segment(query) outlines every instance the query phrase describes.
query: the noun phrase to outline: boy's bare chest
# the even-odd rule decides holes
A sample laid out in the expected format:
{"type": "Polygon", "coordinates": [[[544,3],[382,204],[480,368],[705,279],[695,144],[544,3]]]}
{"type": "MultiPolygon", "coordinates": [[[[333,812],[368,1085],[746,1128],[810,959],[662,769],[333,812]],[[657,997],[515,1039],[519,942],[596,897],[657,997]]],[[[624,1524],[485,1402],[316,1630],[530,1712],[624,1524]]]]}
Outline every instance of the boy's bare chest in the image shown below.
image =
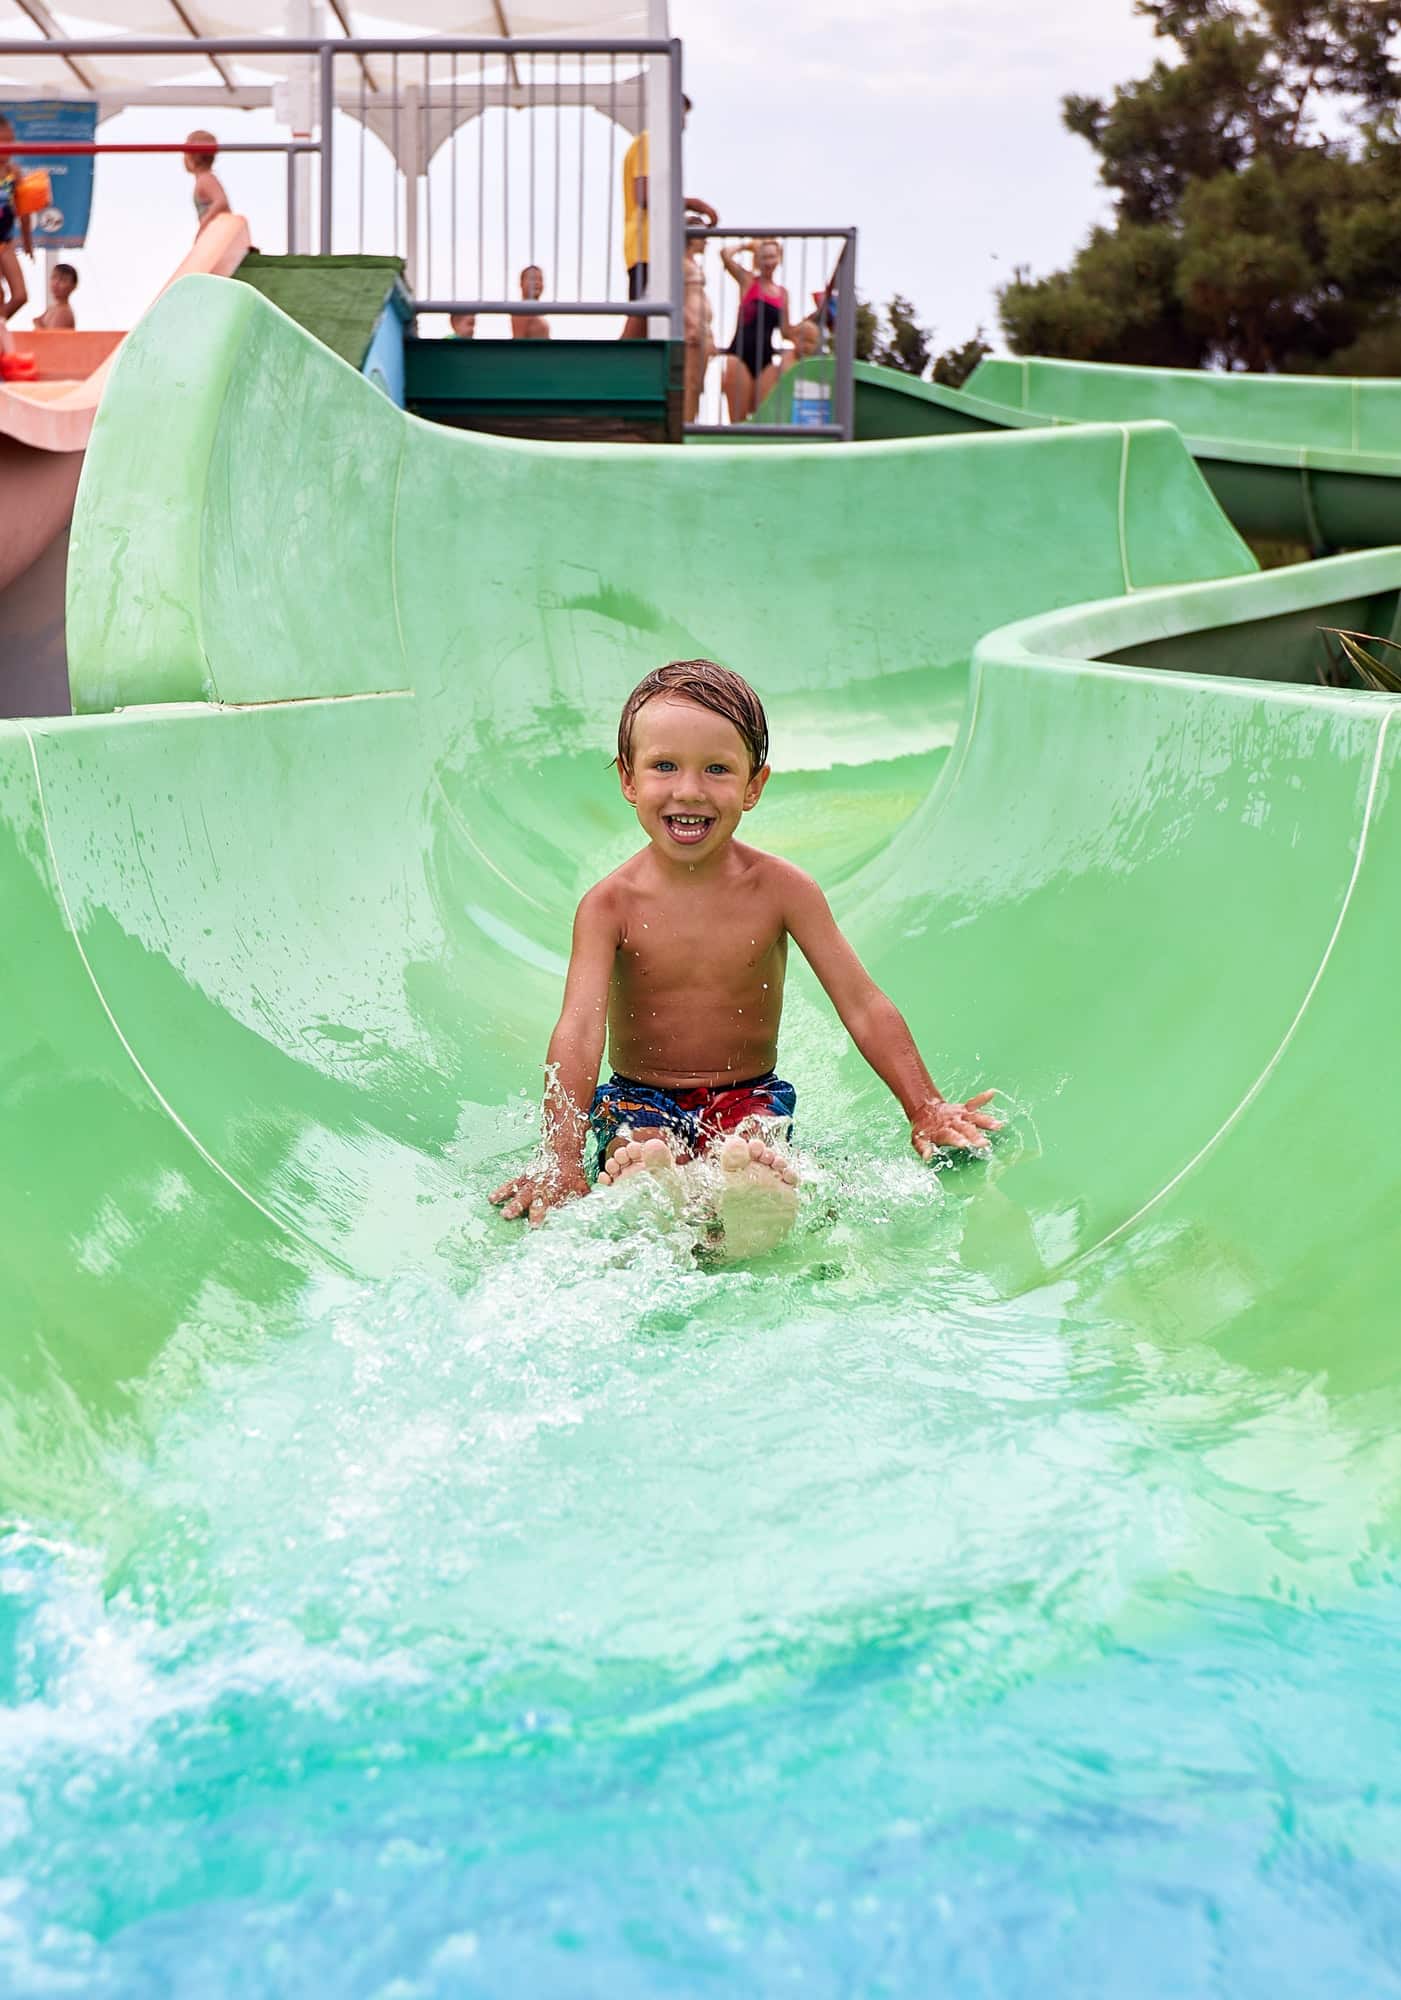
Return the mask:
{"type": "Polygon", "coordinates": [[[742,891],[733,895],[718,894],[670,899],[639,897],[624,924],[617,967],[624,981],[643,980],[659,991],[748,982],[786,953],[786,935],[773,900],[742,891]]]}

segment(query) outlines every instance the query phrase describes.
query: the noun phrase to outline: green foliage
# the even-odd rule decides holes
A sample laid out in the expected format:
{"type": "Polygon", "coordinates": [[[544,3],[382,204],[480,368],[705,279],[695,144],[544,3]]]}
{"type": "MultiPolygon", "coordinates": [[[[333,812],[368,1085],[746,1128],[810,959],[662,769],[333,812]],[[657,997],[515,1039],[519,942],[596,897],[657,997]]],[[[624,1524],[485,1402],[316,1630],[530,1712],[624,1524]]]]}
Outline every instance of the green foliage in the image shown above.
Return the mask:
{"type": "MultiPolygon", "coordinates": [[[[933,329],[918,323],[914,303],[897,292],[889,301],[883,313],[860,296],[857,301],[855,358],[922,378],[931,363],[933,329]]],[[[947,386],[959,387],[990,348],[980,327],[972,338],[943,352],[933,362],[932,379],[947,386]]]]}
{"type": "Polygon", "coordinates": [[[1115,223],[1096,229],[1068,269],[1034,280],[1020,271],[999,296],[1002,321],[1013,351],[1162,365],[1304,370],[1336,366],[1345,354],[1358,372],[1394,371],[1401,351],[1401,151],[1395,125],[1401,78],[1388,60],[1388,42],[1401,26],[1401,5],[1388,0],[1136,0],[1137,8],[1177,48],[1177,62],[1155,62],[1147,77],[1118,88],[1111,99],[1068,97],[1064,122],[1099,153],[1101,180],[1115,193],[1115,223]]]}
{"type": "Polygon", "coordinates": [[[992,349],[983,336],[981,325],[973,337],[941,353],[934,361],[931,378],[936,384],[955,389],[961,388],[978,364],[992,349]]]}
{"type": "Polygon", "coordinates": [[[880,336],[880,319],[878,311],[866,300],[858,296],[856,308],[855,359],[859,361],[870,362],[874,359],[877,342],[880,336]]]}
{"type": "Polygon", "coordinates": [[[873,357],[878,364],[922,378],[931,358],[932,329],[921,325],[915,319],[915,308],[910,300],[896,292],[885,307],[889,329],[887,337],[877,346],[873,357]]]}

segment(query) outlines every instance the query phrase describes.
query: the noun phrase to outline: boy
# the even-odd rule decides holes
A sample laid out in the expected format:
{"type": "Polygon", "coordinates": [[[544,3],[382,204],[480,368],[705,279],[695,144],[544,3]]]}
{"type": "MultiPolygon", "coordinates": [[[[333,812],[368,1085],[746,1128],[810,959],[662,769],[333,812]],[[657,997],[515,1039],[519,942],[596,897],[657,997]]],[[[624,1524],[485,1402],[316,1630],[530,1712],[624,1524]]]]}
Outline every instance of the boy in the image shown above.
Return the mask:
{"type": "Polygon", "coordinates": [[[73,330],[76,325],[75,316],[69,302],[78,282],[78,273],[73,265],[61,261],[54,265],[50,278],[50,303],[44,312],[35,318],[35,328],[50,330],[73,330]]]}
{"type": "MultiPolygon", "coordinates": [[[[512,337],[516,339],[549,339],[551,335],[547,319],[536,312],[511,315],[512,337]]],[[[519,281],[522,300],[537,301],[544,296],[544,272],[538,265],[531,264],[522,269],[519,281]]]]}
{"type": "Polygon", "coordinates": [[[773,1246],[793,1222],[797,1176],[785,1153],[743,1131],[757,1120],[791,1122],[796,1093],[774,1073],[789,938],[798,943],[860,1051],[902,1104],[916,1151],[926,1160],[936,1147],[984,1147],[999,1122],[983,1111],[992,1090],[957,1104],[940,1096],[896,1007],[873,983],[837,926],[818,885],[799,869],[733,838],[743,815],[757,804],[769,777],[767,720],[757,695],[738,675],[705,659],[655,669],[632,691],[621,713],[616,762],[623,794],[635,808],[648,845],[586,894],[577,909],[562,1012],[548,1048],[543,1159],[490,1195],[506,1217],[541,1223],[550,1207],[590,1191],[582,1162],[589,1128],[599,1142],[601,1187],[649,1172],[680,1209],[687,1194],[681,1168],[710,1193],[727,1254],[748,1256],[773,1246]],[[596,1090],[606,1033],[616,1073],[596,1090]]]}
{"type": "Polygon", "coordinates": [[[185,170],[194,177],[193,200],[197,216],[197,237],[218,215],[231,212],[226,190],[213,170],[217,152],[217,143],[212,133],[197,128],[187,136],[184,163],[185,170]]]}

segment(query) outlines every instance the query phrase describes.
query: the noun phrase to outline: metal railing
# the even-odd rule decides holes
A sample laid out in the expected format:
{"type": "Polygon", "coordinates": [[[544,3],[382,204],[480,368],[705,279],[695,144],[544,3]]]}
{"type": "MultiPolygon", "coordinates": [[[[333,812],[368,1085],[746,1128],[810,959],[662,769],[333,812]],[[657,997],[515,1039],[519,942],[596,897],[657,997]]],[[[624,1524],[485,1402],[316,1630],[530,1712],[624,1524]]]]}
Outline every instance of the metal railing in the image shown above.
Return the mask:
{"type": "MultiPolygon", "coordinates": [[[[287,161],[287,249],[390,251],[405,258],[407,286],[417,315],[494,315],[629,320],[638,334],[662,321],[671,340],[687,341],[688,431],[746,436],[852,437],[856,232],[850,228],[691,229],[683,221],[681,43],[673,38],[321,37],[191,36],[0,40],[0,71],[10,75],[37,59],[60,59],[77,73],[107,57],[128,81],[91,82],[100,118],[137,104],[253,108],[272,104],[292,134],[286,141],[219,141],[220,154],[282,153],[287,161]],[[710,243],[739,245],[772,236],[779,244],[793,347],[770,360],[771,334],[752,371],[731,332],[740,296],[723,264],[705,267],[710,243]],[[791,423],[754,416],[802,348],[831,358],[830,379],[795,381],[791,423]],[[624,248],[631,190],[623,187],[627,147],[647,135],[645,259],[624,248]],[[213,63],[228,95],[182,83],[135,88],[130,81],[147,59],[213,63]],[[702,353],[694,324],[703,294],[717,354],[702,353]],[[701,280],[682,271],[686,241],[700,242],[701,280]]],[[[95,152],[183,152],[183,142],[107,146],[98,139],[95,152]]],[[[18,143],[16,156],[77,149],[18,143]]],[[[0,97],[24,94],[0,83],[0,97]]]]}
{"type": "MultiPolygon", "coordinates": [[[[144,156],[184,155],[189,149],[186,141],[134,142],[38,142],[25,139],[16,141],[13,153],[22,160],[92,156],[144,156]]],[[[320,141],[294,139],[287,141],[247,141],[221,142],[217,148],[220,155],[256,156],[281,155],[286,160],[286,233],[288,249],[292,248],[295,232],[296,186],[295,173],[297,161],[304,156],[320,157],[320,141]]]]}
{"type": "MultiPolygon", "coordinates": [[[[544,242],[554,257],[555,293],[532,304],[533,312],[667,320],[672,338],[681,339],[681,43],[675,39],[517,38],[88,37],[0,42],[0,66],[9,71],[37,59],[76,62],[246,58],[286,72],[293,137],[266,149],[288,154],[288,249],[310,248],[312,216],[323,254],[364,242],[368,217],[390,239],[375,246],[405,257],[407,282],[424,312],[505,312],[522,308],[510,289],[515,257],[539,266],[544,242]],[[640,298],[628,298],[623,262],[622,131],[648,134],[646,283],[640,298]],[[375,189],[371,137],[389,157],[375,189]],[[542,123],[554,119],[554,150],[538,145],[542,123]],[[458,282],[463,263],[476,266],[476,288],[458,282]],[[568,168],[561,140],[568,122],[573,151],[568,168]],[[463,147],[460,133],[475,123],[475,147],[463,147]],[[599,197],[592,212],[587,201],[591,174],[599,197]],[[528,114],[514,133],[508,121],[517,110],[528,114]],[[607,132],[587,129],[601,113],[607,132]],[[353,172],[339,172],[348,150],[353,172]],[[469,255],[462,248],[475,219],[469,255]]],[[[239,105],[273,100],[273,88],[234,80],[239,105]]],[[[146,93],[117,92],[120,105],[160,103],[155,87],[146,93]]],[[[194,94],[181,86],[177,101],[188,106],[194,94]]]]}
{"type": "Polygon", "coordinates": [[[320,247],[331,252],[351,233],[336,224],[337,162],[350,135],[356,246],[363,249],[373,170],[367,159],[367,135],[379,136],[400,172],[390,202],[392,250],[403,253],[419,313],[622,315],[639,320],[667,319],[673,339],[681,337],[680,141],[682,112],[680,44],[673,40],[442,38],[431,41],[350,40],[323,44],[319,56],[320,98],[342,114],[324,123],[320,247]],[[647,211],[646,287],[636,300],[623,293],[626,200],[621,179],[628,145],[643,132],[648,138],[647,211]],[[527,303],[516,291],[518,263],[542,275],[544,290],[527,303]],[[358,64],[348,91],[337,82],[346,62],[358,64]],[[389,70],[376,81],[373,58],[389,70]],[[347,115],[359,132],[344,134],[347,115]]]}
{"type": "Polygon", "coordinates": [[[704,228],[687,226],[686,433],[744,438],[791,436],[806,441],[852,437],[856,290],[856,229],[811,227],[742,229],[727,224],[704,228]],[[751,331],[745,331],[746,296],[757,277],[758,246],[775,244],[779,259],[771,283],[762,288],[771,303],[782,292],[784,316],[773,330],[786,345],[773,354],[771,327],[779,309],[770,304],[768,317],[750,316],[751,331]],[[789,420],[765,418],[763,411],[797,360],[826,356],[832,362],[823,379],[788,385],[794,400],[789,420]],[[711,264],[694,246],[722,246],[720,259],[711,264]],[[724,250],[727,244],[746,252],[749,262],[724,250]]]}

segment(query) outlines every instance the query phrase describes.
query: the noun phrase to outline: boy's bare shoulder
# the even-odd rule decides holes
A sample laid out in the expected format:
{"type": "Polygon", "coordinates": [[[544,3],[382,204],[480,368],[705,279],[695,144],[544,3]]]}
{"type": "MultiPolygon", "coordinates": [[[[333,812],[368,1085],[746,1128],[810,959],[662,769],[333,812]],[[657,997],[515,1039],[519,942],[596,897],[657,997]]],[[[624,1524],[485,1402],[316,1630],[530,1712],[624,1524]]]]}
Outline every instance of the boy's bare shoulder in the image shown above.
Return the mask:
{"type": "Polygon", "coordinates": [[[633,856],[585,892],[577,907],[576,920],[591,924],[621,924],[626,912],[636,893],[636,864],[639,857],[633,856]]]}
{"type": "Polygon", "coordinates": [[[814,898],[825,900],[821,887],[812,876],[795,864],[764,850],[734,843],[747,868],[752,867],[766,888],[771,890],[786,907],[793,902],[809,902],[814,898]]]}

